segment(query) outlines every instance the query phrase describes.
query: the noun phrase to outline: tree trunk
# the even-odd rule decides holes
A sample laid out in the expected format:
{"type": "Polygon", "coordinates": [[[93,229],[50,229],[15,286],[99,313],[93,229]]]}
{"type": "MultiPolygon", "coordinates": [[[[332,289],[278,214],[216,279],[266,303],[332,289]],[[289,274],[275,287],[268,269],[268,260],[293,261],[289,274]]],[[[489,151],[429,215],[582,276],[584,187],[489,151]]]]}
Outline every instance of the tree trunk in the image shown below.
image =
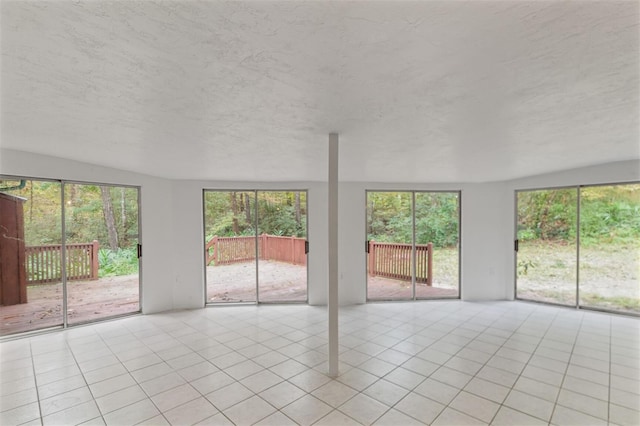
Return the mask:
{"type": "Polygon", "coordinates": [[[115,221],[113,206],[109,187],[101,186],[100,187],[103,205],[103,212],[108,234],[108,240],[110,249],[115,251],[118,250],[118,236],[115,221]]]}
{"type": "Polygon", "coordinates": [[[237,201],[236,192],[231,192],[230,195],[232,211],[233,215],[232,222],[232,230],[235,235],[239,235],[239,225],[237,216],[238,214],[238,205],[237,201]]]}
{"type": "Polygon", "coordinates": [[[253,225],[253,221],[251,219],[251,213],[250,198],[248,194],[245,194],[245,201],[244,199],[245,205],[245,211],[246,219],[247,223],[251,226],[253,225]]]}
{"type": "Polygon", "coordinates": [[[301,207],[300,192],[295,192],[295,219],[297,224],[300,225],[301,223],[301,207]]]}
{"type": "Polygon", "coordinates": [[[126,234],[126,214],[125,193],[126,191],[124,187],[120,188],[121,192],[120,203],[121,216],[120,221],[121,219],[120,235],[125,247],[128,245],[126,234]]]}

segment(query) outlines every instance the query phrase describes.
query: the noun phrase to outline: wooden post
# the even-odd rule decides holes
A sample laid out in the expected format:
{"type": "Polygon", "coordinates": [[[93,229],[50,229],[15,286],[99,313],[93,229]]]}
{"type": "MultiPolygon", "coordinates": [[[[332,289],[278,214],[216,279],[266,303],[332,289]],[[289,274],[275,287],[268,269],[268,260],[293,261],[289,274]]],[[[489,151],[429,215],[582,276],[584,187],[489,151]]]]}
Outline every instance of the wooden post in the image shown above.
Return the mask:
{"type": "Polygon", "coordinates": [[[296,264],[295,247],[295,243],[294,238],[293,236],[289,238],[290,243],[289,244],[290,249],[289,250],[289,255],[287,261],[291,263],[296,264]]]}
{"type": "Polygon", "coordinates": [[[427,253],[427,284],[428,286],[432,286],[433,280],[432,273],[433,269],[432,260],[433,249],[433,245],[431,242],[427,244],[428,255],[427,253]]]}
{"type": "Polygon", "coordinates": [[[0,192],[0,223],[2,230],[0,237],[0,304],[7,306],[23,303],[27,303],[27,283],[25,257],[23,205],[24,199],[6,194],[0,192]]]}
{"type": "Polygon", "coordinates": [[[376,246],[374,241],[369,241],[368,244],[368,263],[369,273],[371,276],[375,276],[375,270],[376,246]]]}
{"type": "Polygon", "coordinates": [[[218,265],[219,264],[218,253],[218,238],[219,237],[215,236],[213,238],[213,261],[215,262],[214,265],[218,265]]]}
{"type": "Polygon", "coordinates": [[[92,245],[92,249],[91,258],[92,262],[91,271],[91,279],[95,280],[99,278],[99,255],[98,257],[99,249],[99,243],[97,240],[93,240],[92,245]]]}

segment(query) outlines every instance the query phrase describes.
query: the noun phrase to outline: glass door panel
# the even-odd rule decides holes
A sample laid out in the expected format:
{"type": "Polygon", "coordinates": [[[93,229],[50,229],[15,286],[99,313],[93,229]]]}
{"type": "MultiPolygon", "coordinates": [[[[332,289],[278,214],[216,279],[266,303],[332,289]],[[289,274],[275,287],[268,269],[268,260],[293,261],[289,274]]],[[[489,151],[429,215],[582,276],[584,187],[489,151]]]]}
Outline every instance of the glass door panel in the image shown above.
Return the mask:
{"type": "Polygon", "coordinates": [[[206,282],[206,303],[232,302],[257,302],[256,285],[256,234],[255,191],[222,191],[204,190],[204,215],[206,282]]]}
{"type": "Polygon", "coordinates": [[[580,275],[579,290],[580,306],[640,314],[640,184],[582,187],[580,197],[580,275]]]}
{"type": "Polygon", "coordinates": [[[517,192],[517,236],[518,242],[516,298],[576,306],[577,270],[576,246],[577,210],[577,188],[524,191],[517,192]]]}
{"type": "Polygon", "coordinates": [[[61,186],[60,182],[8,179],[0,179],[0,335],[5,336],[10,334],[63,325],[63,300],[62,277],[61,186]]]}
{"type": "Polygon", "coordinates": [[[258,234],[259,250],[258,273],[258,301],[263,302],[307,302],[307,257],[305,247],[307,232],[307,191],[258,191],[258,234]]]}
{"type": "Polygon", "coordinates": [[[66,247],[67,303],[67,320],[69,324],[80,323],[97,320],[140,311],[140,291],[138,250],[139,226],[139,193],[138,188],[87,184],[65,183],[65,225],[66,247]]]}
{"type": "Polygon", "coordinates": [[[458,297],[459,293],[459,192],[416,192],[415,196],[416,256],[416,298],[435,298],[458,297]]]}
{"type": "Polygon", "coordinates": [[[412,278],[413,268],[412,244],[413,238],[413,223],[412,192],[367,192],[367,238],[368,242],[367,269],[367,300],[405,300],[413,298],[412,278]]]}

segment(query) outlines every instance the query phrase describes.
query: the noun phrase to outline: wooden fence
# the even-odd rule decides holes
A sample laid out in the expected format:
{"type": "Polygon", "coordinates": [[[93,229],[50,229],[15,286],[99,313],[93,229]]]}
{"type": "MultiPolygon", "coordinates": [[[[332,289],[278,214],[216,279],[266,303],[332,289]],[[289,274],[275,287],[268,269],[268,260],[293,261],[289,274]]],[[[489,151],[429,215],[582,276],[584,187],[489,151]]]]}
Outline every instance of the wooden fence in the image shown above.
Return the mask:
{"type": "MultiPolygon", "coordinates": [[[[245,262],[255,260],[256,252],[256,237],[252,236],[244,237],[220,237],[214,236],[206,245],[206,264],[222,265],[245,262]]],[[[305,238],[276,236],[263,234],[257,237],[258,243],[258,253],[259,259],[266,260],[274,260],[299,265],[306,265],[305,238]]]]}
{"type": "MultiPolygon", "coordinates": [[[[58,282],[62,281],[62,245],[46,245],[42,246],[25,246],[27,277],[27,283],[32,284],[58,282]]],[[[99,244],[97,240],[91,243],[71,244],[66,244],[66,270],[67,280],[91,280],[98,279],[98,273],[99,265],[98,256],[99,244]]]]}
{"type": "MultiPolygon", "coordinates": [[[[412,244],[390,243],[385,243],[370,241],[368,244],[368,273],[373,276],[378,276],[395,279],[406,280],[410,281],[412,277],[411,263],[412,255],[412,244]]],[[[432,243],[416,245],[416,283],[425,283],[429,286],[432,286],[432,254],[433,250],[432,243]]]]}

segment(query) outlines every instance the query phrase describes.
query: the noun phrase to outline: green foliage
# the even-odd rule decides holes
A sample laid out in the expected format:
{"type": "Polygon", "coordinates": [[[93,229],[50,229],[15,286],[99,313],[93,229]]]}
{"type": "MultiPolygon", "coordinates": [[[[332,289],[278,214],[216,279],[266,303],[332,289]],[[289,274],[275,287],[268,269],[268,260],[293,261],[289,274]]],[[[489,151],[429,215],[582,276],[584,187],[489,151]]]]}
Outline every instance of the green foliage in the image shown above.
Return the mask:
{"type": "MultiPolygon", "coordinates": [[[[27,180],[24,188],[8,191],[9,194],[27,199],[23,204],[26,246],[62,244],[62,229],[61,184],[57,182],[32,180],[27,180]]],[[[108,238],[103,209],[100,187],[95,185],[81,184],[65,184],[65,222],[66,238],[68,243],[88,243],[98,239],[101,247],[108,247],[108,238]]],[[[136,188],[110,187],[109,191],[114,209],[114,217],[118,234],[120,248],[125,248],[137,243],[138,231],[138,192],[136,188]]],[[[0,186],[8,186],[2,182],[13,183],[16,181],[0,181],[0,186]]]]}
{"type": "MultiPolygon", "coordinates": [[[[422,244],[433,243],[435,248],[454,247],[458,242],[458,200],[457,193],[417,192],[415,198],[416,244],[422,244]]],[[[368,239],[383,242],[396,242],[408,244],[412,242],[412,194],[408,192],[369,192],[367,201],[368,233],[368,239]]]]}
{"type": "Polygon", "coordinates": [[[306,192],[298,192],[299,203],[296,203],[296,192],[286,191],[259,191],[257,203],[254,192],[231,191],[206,191],[204,195],[205,223],[205,231],[208,241],[214,236],[226,237],[235,236],[248,236],[255,235],[256,207],[257,205],[258,233],[282,236],[291,236],[302,237],[306,236],[306,192]]]}
{"type": "Polygon", "coordinates": [[[520,260],[519,258],[517,265],[518,272],[518,276],[522,276],[528,274],[530,268],[533,268],[537,265],[531,260],[520,260]]]}
{"type": "MultiPolygon", "coordinates": [[[[610,185],[580,188],[580,234],[581,244],[585,246],[614,242],[622,244],[632,243],[640,238],[640,184],[628,184],[626,185],[610,185]]],[[[518,238],[522,241],[539,240],[562,241],[570,242],[575,241],[577,221],[577,189],[557,189],[549,190],[526,191],[518,193],[518,238]]]]}
{"type": "Polygon", "coordinates": [[[101,277],[127,275],[134,274],[138,272],[139,265],[137,255],[137,250],[132,247],[115,251],[105,248],[100,249],[98,253],[99,265],[99,276],[101,277]]]}

